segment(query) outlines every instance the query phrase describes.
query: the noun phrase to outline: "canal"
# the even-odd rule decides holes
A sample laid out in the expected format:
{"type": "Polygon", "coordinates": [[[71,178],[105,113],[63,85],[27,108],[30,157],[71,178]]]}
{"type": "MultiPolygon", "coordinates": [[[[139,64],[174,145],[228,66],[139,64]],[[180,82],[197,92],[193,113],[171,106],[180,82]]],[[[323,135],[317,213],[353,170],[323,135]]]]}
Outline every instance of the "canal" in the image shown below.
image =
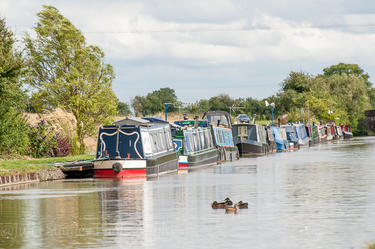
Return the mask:
{"type": "Polygon", "coordinates": [[[351,140],[319,145],[294,152],[279,153],[263,157],[245,159],[208,168],[168,175],[153,179],[146,180],[142,179],[123,181],[96,179],[64,180],[5,187],[0,189],[0,248],[175,248],[360,248],[366,248],[367,244],[375,241],[375,138],[365,137],[351,140]],[[223,210],[213,210],[210,203],[215,200],[222,200],[228,196],[235,202],[241,200],[249,203],[249,208],[240,210],[237,215],[225,214],[223,210]]]}

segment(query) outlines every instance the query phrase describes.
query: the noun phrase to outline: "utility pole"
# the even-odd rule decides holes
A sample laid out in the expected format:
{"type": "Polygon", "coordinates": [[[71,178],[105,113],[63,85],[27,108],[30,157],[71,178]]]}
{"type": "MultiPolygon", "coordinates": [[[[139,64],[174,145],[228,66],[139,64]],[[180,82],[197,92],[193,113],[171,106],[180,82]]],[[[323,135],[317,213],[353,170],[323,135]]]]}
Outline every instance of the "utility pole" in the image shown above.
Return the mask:
{"type": "Polygon", "coordinates": [[[172,103],[164,103],[165,107],[165,121],[167,121],[167,111],[168,105],[172,105],[172,103]]]}

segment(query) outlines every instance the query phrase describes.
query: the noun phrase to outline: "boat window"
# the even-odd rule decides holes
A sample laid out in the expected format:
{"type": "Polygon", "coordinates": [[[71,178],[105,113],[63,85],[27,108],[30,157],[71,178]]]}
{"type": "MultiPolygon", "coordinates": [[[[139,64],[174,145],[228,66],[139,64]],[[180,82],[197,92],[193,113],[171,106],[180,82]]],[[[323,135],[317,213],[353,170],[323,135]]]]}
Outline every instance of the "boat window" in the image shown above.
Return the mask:
{"type": "Polygon", "coordinates": [[[148,131],[141,130],[141,135],[143,147],[144,154],[147,156],[152,154],[152,147],[150,139],[150,135],[148,131]]]}
{"type": "Polygon", "coordinates": [[[173,144],[170,131],[169,127],[165,127],[164,130],[166,140],[168,151],[172,149],[173,149],[174,145],[173,147],[173,144]]]}
{"type": "Polygon", "coordinates": [[[204,136],[204,130],[200,131],[199,130],[199,135],[201,144],[201,148],[204,149],[206,148],[206,144],[204,136]]]}
{"type": "Polygon", "coordinates": [[[248,127],[246,126],[238,126],[238,136],[241,137],[248,137],[248,127]]]}
{"type": "Polygon", "coordinates": [[[194,141],[194,152],[196,152],[200,150],[199,146],[199,142],[198,135],[195,131],[195,133],[193,133],[194,141]]]}
{"type": "Polygon", "coordinates": [[[161,151],[163,151],[167,150],[167,146],[165,137],[164,132],[164,130],[161,130],[157,133],[159,134],[160,142],[161,151]]]}
{"type": "Polygon", "coordinates": [[[258,141],[257,130],[256,125],[250,125],[252,126],[248,126],[248,135],[249,139],[253,140],[254,141],[258,141]]]}

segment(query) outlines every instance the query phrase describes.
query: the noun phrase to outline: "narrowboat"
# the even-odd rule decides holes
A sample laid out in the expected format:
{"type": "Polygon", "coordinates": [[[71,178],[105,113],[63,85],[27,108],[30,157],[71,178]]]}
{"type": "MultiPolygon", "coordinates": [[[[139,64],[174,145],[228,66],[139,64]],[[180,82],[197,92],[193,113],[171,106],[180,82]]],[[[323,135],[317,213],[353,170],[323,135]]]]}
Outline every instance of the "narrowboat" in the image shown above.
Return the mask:
{"type": "Polygon", "coordinates": [[[268,149],[268,153],[276,153],[277,151],[277,145],[273,135],[273,133],[270,126],[267,126],[266,129],[267,137],[268,149]]]}
{"type": "Polygon", "coordinates": [[[286,133],[287,137],[287,139],[290,145],[290,149],[299,149],[299,146],[297,134],[296,127],[291,125],[284,125],[281,127],[285,128],[286,133]]]}
{"type": "Polygon", "coordinates": [[[296,132],[298,141],[298,145],[301,147],[309,146],[309,140],[310,140],[307,134],[306,129],[304,124],[296,124],[292,125],[295,127],[296,132]]]}
{"type": "Polygon", "coordinates": [[[320,142],[321,143],[327,142],[327,135],[325,131],[325,127],[321,125],[318,128],[319,132],[319,136],[320,142]]]}
{"type": "Polygon", "coordinates": [[[178,158],[173,145],[170,128],[169,124],[156,123],[146,120],[138,118],[128,118],[109,126],[104,126],[99,129],[96,159],[94,162],[94,177],[107,177],[114,178],[137,177],[151,177],[163,174],[177,171],[178,158]]]}
{"type": "Polygon", "coordinates": [[[340,126],[336,125],[335,126],[337,138],[338,140],[342,138],[343,138],[343,134],[340,126]]]}
{"type": "Polygon", "coordinates": [[[329,123],[328,126],[330,130],[332,136],[332,140],[339,140],[340,136],[339,135],[336,127],[337,127],[335,123],[329,123]]]}
{"type": "Polygon", "coordinates": [[[318,127],[317,125],[313,123],[314,124],[309,123],[311,124],[306,124],[306,132],[309,138],[309,141],[310,145],[319,143],[319,136],[318,127]]]}
{"type": "Polygon", "coordinates": [[[264,126],[256,124],[250,124],[242,123],[240,124],[234,124],[232,127],[235,145],[238,147],[239,153],[241,157],[252,156],[257,156],[264,155],[268,152],[267,135],[264,126]]]}
{"type": "Polygon", "coordinates": [[[327,141],[329,141],[333,140],[333,134],[332,136],[330,125],[325,125],[324,127],[325,133],[327,136],[327,141]]]}
{"type": "Polygon", "coordinates": [[[351,126],[347,125],[341,125],[341,129],[343,134],[343,138],[345,139],[349,139],[353,137],[352,130],[351,131],[351,126]]]}
{"type": "Polygon", "coordinates": [[[218,150],[219,155],[218,159],[220,162],[225,161],[231,161],[234,159],[239,159],[239,153],[238,149],[234,144],[230,115],[225,111],[209,111],[203,114],[202,120],[207,120],[209,125],[211,126],[211,130],[214,143],[215,146],[218,150]]]}
{"type": "Polygon", "coordinates": [[[269,127],[272,132],[273,137],[277,147],[277,151],[287,151],[289,147],[288,142],[286,138],[286,133],[284,128],[282,128],[285,134],[285,140],[283,137],[281,130],[281,128],[277,126],[271,126],[269,127]]]}
{"type": "Polygon", "coordinates": [[[283,140],[287,146],[287,150],[291,149],[290,148],[290,144],[287,138],[286,128],[284,127],[280,127],[279,125],[281,135],[283,140]]]}
{"type": "Polygon", "coordinates": [[[215,147],[210,128],[207,121],[190,120],[186,120],[182,121],[175,121],[176,131],[173,137],[173,142],[175,145],[179,159],[178,165],[179,169],[190,169],[211,166],[217,164],[218,160],[218,151],[215,147]]]}

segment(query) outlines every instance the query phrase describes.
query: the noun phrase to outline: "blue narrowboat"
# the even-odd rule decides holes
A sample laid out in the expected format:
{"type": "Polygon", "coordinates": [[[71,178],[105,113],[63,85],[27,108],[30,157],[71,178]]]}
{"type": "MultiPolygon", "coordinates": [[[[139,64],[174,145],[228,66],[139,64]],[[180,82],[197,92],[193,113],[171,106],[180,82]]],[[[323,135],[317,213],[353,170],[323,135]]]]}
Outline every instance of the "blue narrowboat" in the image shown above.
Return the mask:
{"type": "Polygon", "coordinates": [[[298,140],[298,143],[300,147],[309,146],[309,140],[310,140],[308,135],[306,131],[306,128],[304,124],[294,124],[295,127],[298,140]]]}
{"type": "Polygon", "coordinates": [[[128,118],[109,126],[104,126],[99,129],[96,159],[94,162],[94,177],[112,177],[116,178],[157,176],[161,174],[177,171],[178,158],[172,142],[171,132],[169,124],[156,123],[138,118],[128,118]]]}
{"type": "Polygon", "coordinates": [[[178,165],[179,169],[190,169],[209,166],[217,164],[218,158],[218,152],[215,147],[210,128],[207,121],[189,120],[182,121],[177,121],[174,123],[176,126],[176,131],[174,132],[173,141],[178,154],[179,160],[178,165]]]}
{"type": "Polygon", "coordinates": [[[218,159],[220,162],[229,160],[230,162],[234,159],[239,159],[239,153],[237,148],[234,143],[232,129],[231,121],[228,112],[224,111],[208,111],[203,115],[202,119],[207,121],[211,127],[212,135],[214,142],[215,147],[218,149],[219,154],[218,159]]]}
{"type": "Polygon", "coordinates": [[[297,134],[296,127],[295,127],[291,125],[284,125],[281,127],[285,128],[286,133],[289,144],[293,146],[292,147],[290,146],[290,149],[298,149],[299,147],[298,139],[297,134]]]}
{"type": "Polygon", "coordinates": [[[289,147],[288,142],[288,140],[284,139],[282,135],[281,128],[277,126],[270,126],[270,128],[274,137],[274,141],[276,142],[277,147],[277,151],[287,151],[289,147]]]}

